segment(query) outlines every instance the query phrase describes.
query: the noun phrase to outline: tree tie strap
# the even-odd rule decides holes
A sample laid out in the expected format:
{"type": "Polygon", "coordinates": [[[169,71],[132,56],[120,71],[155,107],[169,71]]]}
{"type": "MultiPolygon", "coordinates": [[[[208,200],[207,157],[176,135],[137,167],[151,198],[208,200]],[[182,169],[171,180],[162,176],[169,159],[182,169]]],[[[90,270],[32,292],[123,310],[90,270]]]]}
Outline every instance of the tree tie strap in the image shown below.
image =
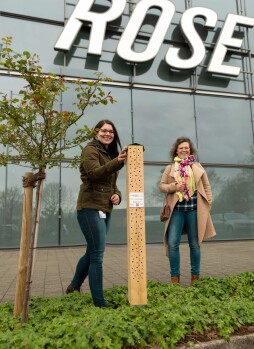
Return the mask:
{"type": "Polygon", "coordinates": [[[31,176],[27,177],[22,176],[22,183],[24,188],[32,186],[33,188],[36,187],[36,183],[38,180],[42,180],[46,178],[46,174],[43,172],[38,172],[31,176]]]}

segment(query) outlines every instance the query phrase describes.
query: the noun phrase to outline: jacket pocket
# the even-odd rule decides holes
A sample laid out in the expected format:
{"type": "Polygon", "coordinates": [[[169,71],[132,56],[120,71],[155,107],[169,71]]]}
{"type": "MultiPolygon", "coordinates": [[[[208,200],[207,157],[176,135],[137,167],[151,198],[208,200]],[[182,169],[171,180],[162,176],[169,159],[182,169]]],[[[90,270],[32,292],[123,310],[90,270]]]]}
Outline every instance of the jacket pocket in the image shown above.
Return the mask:
{"type": "Polygon", "coordinates": [[[93,190],[94,192],[98,192],[103,194],[104,193],[109,195],[112,191],[111,187],[107,185],[99,185],[95,184],[97,185],[93,185],[93,190]]]}

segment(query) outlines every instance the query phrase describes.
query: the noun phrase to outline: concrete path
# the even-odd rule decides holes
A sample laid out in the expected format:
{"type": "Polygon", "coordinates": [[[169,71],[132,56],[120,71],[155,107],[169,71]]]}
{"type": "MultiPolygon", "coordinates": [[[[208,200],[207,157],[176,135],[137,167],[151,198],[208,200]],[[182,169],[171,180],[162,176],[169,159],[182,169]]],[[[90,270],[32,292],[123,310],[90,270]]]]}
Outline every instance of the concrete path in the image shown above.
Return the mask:
{"type": "MultiPolygon", "coordinates": [[[[56,248],[38,249],[36,252],[34,270],[31,292],[31,296],[40,296],[55,297],[63,295],[73,276],[78,259],[84,252],[84,247],[76,247],[64,248],[56,248]]],[[[231,274],[238,274],[242,272],[254,270],[254,240],[250,241],[218,242],[203,242],[202,249],[201,276],[221,277],[231,274]]],[[[104,260],[104,288],[110,288],[116,285],[123,285],[127,286],[128,282],[127,255],[127,246],[111,246],[107,245],[104,260]]],[[[14,301],[16,284],[16,279],[19,256],[19,250],[0,250],[0,302],[14,301]]],[[[164,246],[160,244],[154,245],[147,245],[147,278],[153,280],[164,282],[169,282],[169,267],[168,260],[165,254],[164,246]]],[[[181,250],[181,283],[185,286],[189,285],[190,279],[189,252],[188,244],[182,243],[180,248],[181,250]]],[[[83,292],[89,291],[87,279],[82,287],[83,292]]]]}

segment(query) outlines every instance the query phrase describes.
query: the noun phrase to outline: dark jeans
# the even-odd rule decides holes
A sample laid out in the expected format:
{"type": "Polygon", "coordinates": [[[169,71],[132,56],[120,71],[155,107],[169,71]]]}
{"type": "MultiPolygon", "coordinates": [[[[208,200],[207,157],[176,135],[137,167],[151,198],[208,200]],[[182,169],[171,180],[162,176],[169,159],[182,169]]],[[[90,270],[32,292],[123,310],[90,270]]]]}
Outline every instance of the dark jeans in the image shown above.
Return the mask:
{"type": "Polygon", "coordinates": [[[170,265],[171,273],[171,277],[178,276],[180,275],[180,255],[179,248],[183,227],[185,226],[187,233],[190,250],[191,273],[198,276],[200,273],[200,264],[201,254],[200,247],[198,241],[197,211],[198,210],[182,211],[174,210],[171,217],[167,232],[168,236],[168,253],[170,265]]]}
{"type": "Polygon", "coordinates": [[[102,265],[103,261],[103,257],[105,249],[106,237],[111,217],[110,213],[106,213],[106,219],[100,218],[98,210],[87,208],[77,211],[77,217],[81,230],[85,237],[87,244],[86,252],[80,259],[77,265],[75,274],[72,281],[75,288],[79,288],[82,284],[87,276],[88,274],[90,288],[93,301],[95,306],[102,307],[106,306],[103,294],[103,269],[102,265]]]}

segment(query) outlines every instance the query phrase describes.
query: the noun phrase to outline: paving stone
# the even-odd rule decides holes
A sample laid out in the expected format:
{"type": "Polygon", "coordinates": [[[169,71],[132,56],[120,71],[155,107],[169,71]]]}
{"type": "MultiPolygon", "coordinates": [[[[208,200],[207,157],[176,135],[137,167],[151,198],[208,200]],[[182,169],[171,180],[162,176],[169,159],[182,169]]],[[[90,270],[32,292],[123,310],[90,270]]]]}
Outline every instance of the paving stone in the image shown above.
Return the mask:
{"type": "MultiPolygon", "coordinates": [[[[59,247],[61,248],[37,249],[35,257],[34,272],[34,276],[32,281],[31,296],[59,296],[63,295],[73,276],[78,259],[84,254],[85,247],[59,247]]],[[[222,277],[229,274],[237,274],[247,271],[254,270],[254,260],[253,256],[254,246],[254,241],[245,241],[219,242],[206,242],[202,245],[201,276],[222,277]]],[[[116,285],[123,286],[128,286],[128,271],[127,246],[118,245],[116,246],[111,245],[106,247],[104,262],[104,288],[110,288],[116,285]]],[[[14,301],[15,296],[16,280],[18,268],[19,250],[0,250],[0,259],[1,263],[0,274],[0,301],[14,301]]],[[[169,264],[168,259],[165,254],[165,247],[161,244],[149,244],[146,251],[147,263],[146,267],[147,271],[147,278],[162,282],[169,282],[170,278],[169,271],[169,264]]],[[[181,282],[183,286],[188,286],[190,279],[189,247],[187,243],[182,243],[180,247],[181,259],[181,282]]],[[[87,279],[82,287],[83,292],[89,292],[88,280],[87,279]]]]}

